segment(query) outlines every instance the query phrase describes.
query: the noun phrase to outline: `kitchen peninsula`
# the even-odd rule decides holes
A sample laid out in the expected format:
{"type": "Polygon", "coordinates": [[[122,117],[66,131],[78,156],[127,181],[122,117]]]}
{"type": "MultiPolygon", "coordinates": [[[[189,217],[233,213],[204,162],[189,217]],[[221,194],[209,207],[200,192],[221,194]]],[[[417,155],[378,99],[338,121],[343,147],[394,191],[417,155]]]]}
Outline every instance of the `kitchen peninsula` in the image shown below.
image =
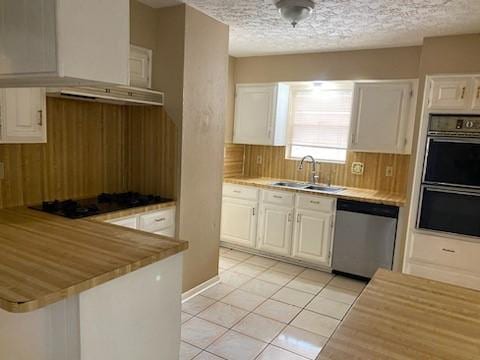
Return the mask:
{"type": "Polygon", "coordinates": [[[154,234],[126,228],[90,219],[72,220],[21,207],[0,210],[0,265],[2,269],[0,281],[0,359],[75,360],[153,358],[152,354],[165,354],[166,358],[177,356],[180,336],[180,319],[182,264],[182,251],[187,249],[189,243],[154,234]]]}

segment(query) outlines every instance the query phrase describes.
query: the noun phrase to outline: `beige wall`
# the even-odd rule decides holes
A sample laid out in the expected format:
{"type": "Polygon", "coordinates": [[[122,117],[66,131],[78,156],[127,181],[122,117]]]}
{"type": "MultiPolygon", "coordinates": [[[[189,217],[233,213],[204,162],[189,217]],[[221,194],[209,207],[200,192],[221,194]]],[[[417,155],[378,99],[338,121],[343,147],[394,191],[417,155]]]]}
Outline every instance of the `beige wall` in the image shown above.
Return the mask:
{"type": "MultiPolygon", "coordinates": [[[[223,179],[223,151],[225,128],[228,56],[228,27],[192,8],[185,5],[158,9],[154,9],[132,0],[131,7],[132,43],[153,49],[153,87],[165,91],[165,110],[178,128],[178,137],[177,196],[178,201],[177,232],[178,237],[189,242],[189,247],[184,256],[184,267],[183,290],[188,290],[216,276],[218,272],[218,261],[222,183],[223,179]]],[[[153,147],[152,152],[162,150],[153,147]]]]}
{"type": "Polygon", "coordinates": [[[398,48],[367,50],[306,54],[237,58],[236,63],[236,70],[235,75],[237,83],[288,81],[340,80],[373,79],[387,79],[416,78],[418,75],[421,47],[404,47],[398,48]]]}
{"type": "Polygon", "coordinates": [[[218,271],[218,261],[223,170],[224,121],[225,117],[228,61],[228,27],[196,10],[187,6],[186,13],[184,84],[184,96],[182,138],[180,208],[180,238],[189,241],[189,250],[185,253],[184,270],[184,290],[190,289],[217,275],[218,271]]]}
{"type": "Polygon", "coordinates": [[[230,56],[228,66],[228,84],[226,104],[226,110],[225,133],[225,143],[233,143],[233,135],[234,113],[234,109],[235,101],[234,103],[235,93],[235,86],[236,82],[235,77],[235,72],[236,58],[230,56]]]}

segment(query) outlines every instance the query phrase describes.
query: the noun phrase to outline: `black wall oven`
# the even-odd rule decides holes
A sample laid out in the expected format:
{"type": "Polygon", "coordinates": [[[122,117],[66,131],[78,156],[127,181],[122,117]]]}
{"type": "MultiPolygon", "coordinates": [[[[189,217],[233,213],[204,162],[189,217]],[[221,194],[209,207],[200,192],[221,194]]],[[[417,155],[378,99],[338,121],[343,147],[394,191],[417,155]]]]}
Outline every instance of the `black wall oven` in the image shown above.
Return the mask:
{"type": "Polygon", "coordinates": [[[480,237],[480,116],[434,115],[430,115],[419,208],[417,223],[417,228],[480,237]]]}

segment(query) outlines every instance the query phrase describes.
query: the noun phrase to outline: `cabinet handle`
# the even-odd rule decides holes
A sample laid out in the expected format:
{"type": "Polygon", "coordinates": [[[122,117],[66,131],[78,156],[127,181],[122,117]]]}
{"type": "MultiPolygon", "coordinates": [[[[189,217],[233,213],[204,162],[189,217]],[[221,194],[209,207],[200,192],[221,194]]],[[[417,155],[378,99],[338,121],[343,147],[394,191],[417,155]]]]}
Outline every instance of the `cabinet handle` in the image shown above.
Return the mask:
{"type": "Polygon", "coordinates": [[[256,213],[256,209],[254,208],[252,208],[252,213],[254,217],[256,213]]]}
{"type": "Polygon", "coordinates": [[[43,126],[43,110],[38,110],[39,118],[39,120],[38,124],[39,126],[43,126]]]}
{"type": "Polygon", "coordinates": [[[166,218],[164,217],[162,218],[156,218],[155,221],[158,222],[162,222],[166,220],[166,218]]]}
{"type": "Polygon", "coordinates": [[[462,89],[461,98],[462,99],[466,98],[465,97],[466,88],[465,85],[462,89]]]}
{"type": "Polygon", "coordinates": [[[451,249],[443,248],[442,247],[442,251],[452,253],[456,253],[456,251],[451,249]]]}
{"type": "Polygon", "coordinates": [[[234,193],[236,193],[240,194],[242,192],[239,190],[233,190],[234,193]]]}
{"type": "Polygon", "coordinates": [[[283,199],[283,197],[278,195],[273,195],[273,197],[279,199],[283,199]]]}
{"type": "Polygon", "coordinates": [[[315,204],[320,204],[320,202],[318,201],[310,200],[310,203],[315,204]]]}
{"type": "Polygon", "coordinates": [[[297,223],[300,223],[301,221],[301,214],[297,214],[297,223]]]}

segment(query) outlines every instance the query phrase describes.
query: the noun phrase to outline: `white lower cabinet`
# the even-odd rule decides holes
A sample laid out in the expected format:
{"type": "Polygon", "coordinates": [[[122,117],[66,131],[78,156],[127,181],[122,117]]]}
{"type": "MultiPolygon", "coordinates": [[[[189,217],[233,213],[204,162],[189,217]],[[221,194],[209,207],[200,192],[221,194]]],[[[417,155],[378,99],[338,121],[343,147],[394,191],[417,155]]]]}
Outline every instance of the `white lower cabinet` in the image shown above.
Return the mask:
{"type": "Polygon", "coordinates": [[[154,211],[117,219],[108,220],[105,222],[121,226],[140,230],[165,236],[171,237],[175,237],[175,219],[176,207],[171,207],[154,211]]]}
{"type": "Polygon", "coordinates": [[[244,186],[235,189],[235,185],[226,184],[227,188],[223,193],[221,241],[259,250],[266,253],[287,257],[326,267],[330,266],[331,260],[330,254],[332,243],[336,199],[314,195],[297,195],[293,192],[264,190],[260,191],[259,202],[252,200],[251,192],[247,191],[244,186]],[[250,200],[233,198],[231,194],[242,194],[249,195],[250,200]],[[257,205],[259,209],[258,218],[254,215],[257,205]]]}
{"type": "Polygon", "coordinates": [[[257,203],[256,201],[233,198],[224,198],[222,208],[221,235],[222,240],[239,245],[250,247],[254,247],[255,243],[257,223],[257,203]]]}
{"type": "Polygon", "coordinates": [[[310,196],[298,195],[293,236],[292,257],[326,266],[331,266],[331,249],[332,243],[335,208],[335,199],[327,198],[320,198],[316,196],[310,196]]]}
{"type": "Polygon", "coordinates": [[[288,208],[276,205],[265,204],[260,207],[260,222],[259,226],[257,248],[275,254],[289,256],[291,251],[292,228],[293,208],[288,208]]]}

